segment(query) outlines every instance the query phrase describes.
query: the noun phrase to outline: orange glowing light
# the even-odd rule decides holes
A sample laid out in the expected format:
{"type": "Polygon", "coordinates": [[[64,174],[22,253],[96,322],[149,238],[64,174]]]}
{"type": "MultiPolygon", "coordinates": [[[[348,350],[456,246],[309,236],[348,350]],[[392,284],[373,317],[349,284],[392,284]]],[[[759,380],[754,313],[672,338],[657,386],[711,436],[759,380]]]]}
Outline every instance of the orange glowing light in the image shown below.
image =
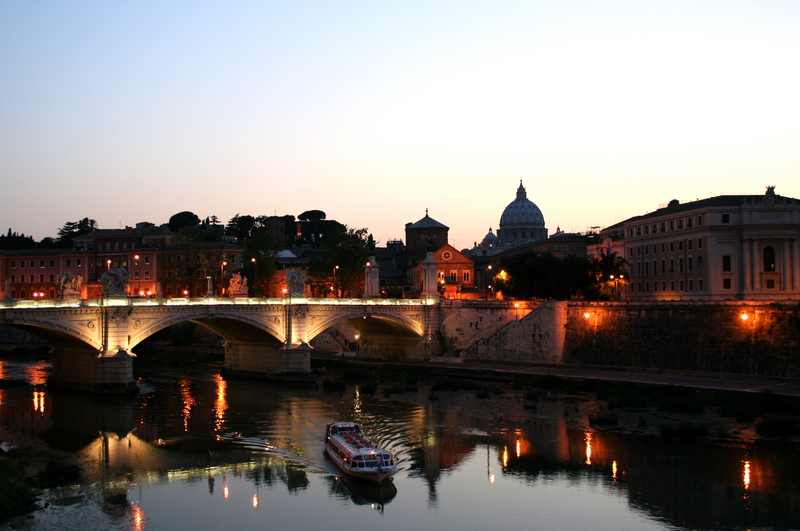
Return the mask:
{"type": "Polygon", "coordinates": [[[254,257],[250,259],[251,263],[256,263],[256,258],[254,257]]]}
{"type": "Polygon", "coordinates": [[[3,380],[5,377],[5,362],[1,360],[0,361],[0,380],[3,380]]]}
{"type": "Polygon", "coordinates": [[[749,490],[751,483],[751,464],[749,460],[745,460],[743,463],[743,486],[745,490],[749,490]]]}
{"type": "Polygon", "coordinates": [[[43,414],[45,413],[45,397],[46,395],[44,391],[33,391],[33,405],[34,411],[43,414]]]}
{"type": "Polygon", "coordinates": [[[134,531],[142,531],[144,528],[144,516],[143,512],[141,508],[138,504],[131,504],[131,511],[133,523],[133,527],[134,531]]]}
{"type": "Polygon", "coordinates": [[[184,289],[182,293],[183,293],[184,296],[188,296],[189,295],[189,291],[186,289],[184,289]]]}
{"type": "Polygon", "coordinates": [[[216,387],[216,397],[214,405],[214,431],[218,433],[224,428],[225,414],[228,408],[228,403],[226,398],[227,390],[227,381],[218,373],[214,376],[216,387]]]}
{"type": "Polygon", "coordinates": [[[181,410],[184,431],[188,433],[192,408],[197,404],[191,393],[189,379],[184,378],[179,381],[179,388],[182,401],[182,412],[181,410]]]}
{"type": "Polygon", "coordinates": [[[502,462],[503,468],[507,468],[509,458],[508,451],[507,447],[504,446],[502,456],[502,462]]]}
{"type": "Polygon", "coordinates": [[[223,267],[225,267],[229,264],[228,263],[227,261],[223,261],[222,264],[223,267]]]}
{"type": "Polygon", "coordinates": [[[612,463],[612,479],[615,480],[617,479],[618,466],[616,460],[613,460],[612,463]]]}
{"type": "Polygon", "coordinates": [[[140,255],[136,254],[134,256],[134,260],[138,261],[140,259],[140,255]]]}
{"type": "Polygon", "coordinates": [[[283,289],[282,287],[282,292],[284,295],[288,293],[288,289],[284,287],[283,289]]]}
{"type": "Polygon", "coordinates": [[[583,313],[583,317],[585,320],[589,320],[591,317],[591,313],[587,311],[583,313]]]}
{"type": "Polygon", "coordinates": [[[517,439],[515,443],[515,453],[517,458],[519,458],[521,454],[521,443],[519,439],[517,439]]]}
{"type": "Polygon", "coordinates": [[[591,459],[592,455],[592,433],[586,431],[585,436],[585,457],[586,455],[585,464],[590,466],[592,463],[591,459]]]}
{"type": "Polygon", "coordinates": [[[0,406],[3,406],[5,402],[5,390],[1,389],[0,390],[0,406]]]}
{"type": "Polygon", "coordinates": [[[257,509],[259,505],[259,500],[258,495],[254,494],[252,498],[252,507],[255,509],[257,509]]]}
{"type": "Polygon", "coordinates": [[[740,320],[741,320],[744,322],[748,321],[750,319],[750,315],[746,312],[741,312],[739,316],[740,320]]]}
{"type": "Polygon", "coordinates": [[[230,488],[226,485],[224,485],[223,490],[223,496],[226,501],[228,499],[230,494],[229,489],[230,488]]]}
{"type": "Polygon", "coordinates": [[[139,292],[139,296],[144,296],[145,293],[144,290],[140,290],[139,292]]]}

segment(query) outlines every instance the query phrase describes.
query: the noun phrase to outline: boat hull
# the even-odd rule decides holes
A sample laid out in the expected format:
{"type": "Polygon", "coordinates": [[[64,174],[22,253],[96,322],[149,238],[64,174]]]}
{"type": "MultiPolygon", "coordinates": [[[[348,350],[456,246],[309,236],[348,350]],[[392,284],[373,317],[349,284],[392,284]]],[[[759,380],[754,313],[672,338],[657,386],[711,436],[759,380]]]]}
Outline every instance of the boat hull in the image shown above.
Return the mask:
{"type": "Polygon", "coordinates": [[[394,467],[387,469],[362,471],[358,470],[354,470],[347,465],[337,453],[326,443],[325,450],[326,454],[337,466],[344,474],[351,478],[364,481],[379,483],[391,480],[396,471],[394,467]]]}

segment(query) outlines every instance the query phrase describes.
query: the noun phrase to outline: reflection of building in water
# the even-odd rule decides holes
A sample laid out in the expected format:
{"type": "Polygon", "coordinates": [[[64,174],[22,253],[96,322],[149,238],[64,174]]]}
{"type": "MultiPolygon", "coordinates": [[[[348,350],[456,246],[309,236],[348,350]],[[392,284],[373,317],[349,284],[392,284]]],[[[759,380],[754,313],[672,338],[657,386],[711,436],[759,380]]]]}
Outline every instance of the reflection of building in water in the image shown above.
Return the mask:
{"type": "Polygon", "coordinates": [[[47,380],[47,376],[50,365],[47,361],[40,360],[26,367],[26,376],[29,383],[34,386],[41,386],[45,384],[47,380]]]}
{"type": "Polygon", "coordinates": [[[46,395],[45,391],[33,391],[33,407],[34,411],[43,415],[44,415],[45,411],[45,405],[46,395]]]}
{"type": "Polygon", "coordinates": [[[2,360],[0,360],[0,380],[6,379],[5,378],[5,362],[2,360]]]}

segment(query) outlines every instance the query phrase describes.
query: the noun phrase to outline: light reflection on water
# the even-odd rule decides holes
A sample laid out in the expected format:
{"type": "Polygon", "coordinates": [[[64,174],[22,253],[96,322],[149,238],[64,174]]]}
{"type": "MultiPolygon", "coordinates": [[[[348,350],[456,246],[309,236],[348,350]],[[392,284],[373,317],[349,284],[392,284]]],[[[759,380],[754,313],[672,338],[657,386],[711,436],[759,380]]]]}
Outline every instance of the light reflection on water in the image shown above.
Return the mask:
{"type": "Polygon", "coordinates": [[[0,424],[42,435],[55,434],[64,447],[74,448],[86,482],[81,488],[88,501],[79,508],[55,503],[35,516],[42,528],[69,528],[87,520],[100,529],[253,529],[268,526],[286,529],[526,529],[534,526],[563,529],[658,529],[666,527],[797,527],[800,487],[792,472],[800,463],[794,452],[750,451],[701,443],[686,446],[627,435],[590,431],[579,415],[567,417],[563,412],[576,406],[559,396],[540,400],[535,417],[527,412],[518,393],[510,392],[490,400],[479,400],[470,392],[440,393],[440,400],[429,402],[426,393],[411,393],[387,399],[375,398],[354,385],[339,393],[278,388],[268,383],[228,380],[214,370],[191,376],[162,376],[154,383],[155,393],[129,401],[95,400],[88,396],[25,388],[0,390],[0,424]],[[369,436],[396,454],[401,470],[391,487],[373,488],[341,479],[322,453],[324,424],[335,419],[359,419],[369,436]],[[217,435],[228,442],[229,450],[216,446],[217,435]]]}

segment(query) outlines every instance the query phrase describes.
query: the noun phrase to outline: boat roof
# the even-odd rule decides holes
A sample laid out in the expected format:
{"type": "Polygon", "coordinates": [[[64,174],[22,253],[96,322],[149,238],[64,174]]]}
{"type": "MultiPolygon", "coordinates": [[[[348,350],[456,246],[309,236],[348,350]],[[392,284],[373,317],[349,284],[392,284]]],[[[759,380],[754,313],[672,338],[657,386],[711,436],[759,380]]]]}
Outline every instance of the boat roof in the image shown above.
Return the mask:
{"type": "Polygon", "coordinates": [[[339,421],[331,423],[331,427],[354,427],[358,426],[358,424],[354,422],[346,421],[339,421]]]}

